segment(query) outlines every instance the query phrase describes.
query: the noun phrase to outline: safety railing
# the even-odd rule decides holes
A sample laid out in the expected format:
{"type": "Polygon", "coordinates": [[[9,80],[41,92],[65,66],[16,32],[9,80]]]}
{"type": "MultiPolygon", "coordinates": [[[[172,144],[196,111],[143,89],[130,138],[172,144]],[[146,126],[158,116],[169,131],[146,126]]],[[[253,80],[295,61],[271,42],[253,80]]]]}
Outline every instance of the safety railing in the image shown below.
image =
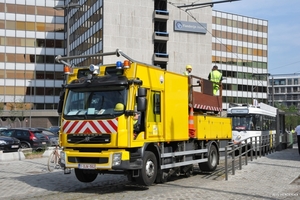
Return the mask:
{"type": "Polygon", "coordinates": [[[240,171],[242,168],[242,164],[246,165],[248,164],[248,160],[253,161],[253,158],[257,159],[259,157],[275,152],[275,135],[271,134],[273,135],[257,136],[251,137],[231,144],[226,146],[225,149],[225,180],[228,180],[228,175],[230,170],[232,173],[232,175],[235,175],[235,171],[237,167],[240,171]]]}

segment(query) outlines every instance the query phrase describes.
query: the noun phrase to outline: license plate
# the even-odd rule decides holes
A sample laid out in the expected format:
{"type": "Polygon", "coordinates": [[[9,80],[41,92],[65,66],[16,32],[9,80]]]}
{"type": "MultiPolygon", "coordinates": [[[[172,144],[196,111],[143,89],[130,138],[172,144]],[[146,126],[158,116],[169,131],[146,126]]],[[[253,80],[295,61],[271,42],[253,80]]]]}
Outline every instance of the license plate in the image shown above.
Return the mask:
{"type": "Polygon", "coordinates": [[[42,142],[42,144],[46,144],[46,142],[42,142]]]}
{"type": "Polygon", "coordinates": [[[96,164],[78,164],[78,168],[81,169],[96,169],[96,164]]]}
{"type": "Polygon", "coordinates": [[[19,145],[12,145],[11,148],[19,148],[19,145]]]}

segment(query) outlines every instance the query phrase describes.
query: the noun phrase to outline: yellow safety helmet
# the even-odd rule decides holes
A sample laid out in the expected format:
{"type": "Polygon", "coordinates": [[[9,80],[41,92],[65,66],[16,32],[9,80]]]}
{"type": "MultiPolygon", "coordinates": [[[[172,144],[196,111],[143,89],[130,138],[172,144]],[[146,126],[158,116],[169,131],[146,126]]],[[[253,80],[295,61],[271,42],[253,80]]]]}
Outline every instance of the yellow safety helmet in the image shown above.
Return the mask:
{"type": "Polygon", "coordinates": [[[119,111],[119,112],[124,110],[124,104],[120,103],[117,103],[114,109],[114,111],[119,111]]]}
{"type": "Polygon", "coordinates": [[[186,65],[186,69],[192,69],[192,66],[190,65],[186,65]]]}

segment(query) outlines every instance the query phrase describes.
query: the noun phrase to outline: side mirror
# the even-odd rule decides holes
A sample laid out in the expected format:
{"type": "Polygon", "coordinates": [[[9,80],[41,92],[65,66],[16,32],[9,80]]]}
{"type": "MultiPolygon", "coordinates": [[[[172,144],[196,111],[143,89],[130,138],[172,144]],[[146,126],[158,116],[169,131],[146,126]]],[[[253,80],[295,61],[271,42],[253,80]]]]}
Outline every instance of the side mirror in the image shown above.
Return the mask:
{"type": "Polygon", "coordinates": [[[60,97],[57,109],[58,114],[61,115],[63,106],[64,99],[65,93],[65,91],[61,91],[60,93],[60,97]]]}

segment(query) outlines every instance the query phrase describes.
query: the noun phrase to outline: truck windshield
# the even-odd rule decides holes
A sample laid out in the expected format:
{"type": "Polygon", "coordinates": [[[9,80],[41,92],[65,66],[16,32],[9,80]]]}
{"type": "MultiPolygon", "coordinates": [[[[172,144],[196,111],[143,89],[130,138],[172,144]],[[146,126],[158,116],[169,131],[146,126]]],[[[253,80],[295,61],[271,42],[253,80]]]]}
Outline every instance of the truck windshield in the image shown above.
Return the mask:
{"type": "Polygon", "coordinates": [[[97,88],[78,88],[70,89],[67,95],[63,114],[65,119],[93,119],[114,118],[124,113],[126,103],[127,95],[127,90],[123,87],[101,87],[101,89],[97,88]]]}

